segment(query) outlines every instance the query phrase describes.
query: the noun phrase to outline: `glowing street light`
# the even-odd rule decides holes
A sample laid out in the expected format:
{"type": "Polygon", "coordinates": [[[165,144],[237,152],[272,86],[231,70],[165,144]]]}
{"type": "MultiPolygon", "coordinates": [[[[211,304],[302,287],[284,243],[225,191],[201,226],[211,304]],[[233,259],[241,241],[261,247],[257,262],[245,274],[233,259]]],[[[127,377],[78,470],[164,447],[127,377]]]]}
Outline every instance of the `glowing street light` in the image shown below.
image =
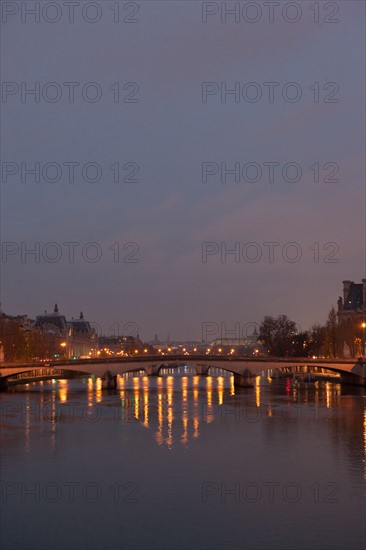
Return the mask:
{"type": "Polygon", "coordinates": [[[362,330],[363,328],[363,344],[362,355],[365,356],[366,356],[365,349],[366,345],[365,336],[366,322],[362,322],[361,325],[362,330]]]}

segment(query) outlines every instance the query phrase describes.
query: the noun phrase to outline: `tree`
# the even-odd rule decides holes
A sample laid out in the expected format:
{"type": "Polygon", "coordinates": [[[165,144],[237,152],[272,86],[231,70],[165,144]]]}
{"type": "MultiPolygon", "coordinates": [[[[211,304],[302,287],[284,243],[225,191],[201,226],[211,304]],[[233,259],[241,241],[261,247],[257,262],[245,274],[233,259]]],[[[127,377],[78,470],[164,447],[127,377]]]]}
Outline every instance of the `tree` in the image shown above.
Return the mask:
{"type": "Polygon", "coordinates": [[[305,331],[297,334],[293,337],[292,342],[291,355],[298,357],[308,357],[309,353],[310,337],[310,332],[305,331]]]}
{"type": "Polygon", "coordinates": [[[308,356],[314,356],[318,357],[325,354],[326,330],[325,325],[315,324],[310,328],[309,335],[308,356]]]}
{"type": "Polygon", "coordinates": [[[0,320],[0,341],[3,348],[5,361],[14,361],[24,359],[26,356],[26,344],[23,331],[18,321],[15,319],[2,316],[0,320]]]}
{"type": "Polygon", "coordinates": [[[340,333],[337,316],[336,312],[334,307],[332,307],[328,314],[328,318],[326,322],[326,349],[327,353],[333,357],[337,357],[337,356],[342,354],[340,338],[340,333]]]}
{"type": "Polygon", "coordinates": [[[285,315],[280,315],[276,318],[269,316],[265,316],[260,326],[259,333],[259,339],[267,349],[271,355],[282,357],[292,354],[294,337],[296,334],[296,323],[292,321],[285,315]]]}

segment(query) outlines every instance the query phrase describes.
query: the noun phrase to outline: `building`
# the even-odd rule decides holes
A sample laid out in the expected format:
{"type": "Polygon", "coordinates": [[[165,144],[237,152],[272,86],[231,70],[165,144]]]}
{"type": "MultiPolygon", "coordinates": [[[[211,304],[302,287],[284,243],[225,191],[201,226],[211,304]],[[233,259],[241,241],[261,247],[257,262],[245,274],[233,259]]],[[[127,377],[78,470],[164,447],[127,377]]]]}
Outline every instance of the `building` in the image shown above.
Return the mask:
{"type": "Polygon", "coordinates": [[[47,336],[49,341],[47,346],[48,352],[48,357],[64,357],[75,358],[95,356],[97,352],[97,339],[96,332],[88,321],[85,320],[82,311],[79,318],[75,320],[67,321],[66,317],[60,313],[56,303],[53,312],[48,314],[46,310],[43,314],[36,317],[34,327],[42,332],[43,335],[47,336]]]}
{"type": "Polygon", "coordinates": [[[48,358],[46,359],[57,358],[67,355],[67,350],[68,328],[66,317],[59,312],[57,304],[56,303],[53,312],[44,311],[44,313],[37,316],[34,323],[34,329],[41,334],[41,344],[35,355],[48,358]]]}
{"type": "Polygon", "coordinates": [[[338,308],[337,315],[339,323],[340,338],[344,341],[343,348],[343,356],[350,357],[366,356],[366,279],[362,279],[362,283],[355,283],[349,280],[343,281],[343,298],[339,296],[338,303],[338,308]]]}
{"type": "Polygon", "coordinates": [[[354,283],[353,281],[347,280],[343,281],[343,298],[339,297],[337,304],[338,304],[338,310],[337,315],[339,321],[349,321],[364,322],[366,319],[366,279],[362,279],[362,283],[354,283]]]}
{"type": "Polygon", "coordinates": [[[31,326],[30,321],[27,315],[10,316],[0,311],[0,361],[6,361],[27,360],[32,358],[31,326]]]}
{"type": "Polygon", "coordinates": [[[97,352],[97,341],[96,332],[92,327],[90,323],[84,319],[83,313],[81,311],[79,319],[75,320],[73,319],[67,323],[68,325],[68,351],[70,357],[86,357],[95,356],[97,352]]]}
{"type": "Polygon", "coordinates": [[[101,356],[126,355],[134,355],[137,353],[142,353],[145,349],[150,352],[150,345],[145,346],[137,334],[137,337],[131,336],[124,336],[100,336],[98,339],[99,348],[101,356]]]}
{"type": "Polygon", "coordinates": [[[52,334],[61,338],[65,337],[66,339],[68,330],[67,323],[65,316],[60,314],[56,303],[53,312],[49,314],[46,310],[43,314],[37,316],[35,322],[35,328],[40,330],[44,333],[52,334]]]}

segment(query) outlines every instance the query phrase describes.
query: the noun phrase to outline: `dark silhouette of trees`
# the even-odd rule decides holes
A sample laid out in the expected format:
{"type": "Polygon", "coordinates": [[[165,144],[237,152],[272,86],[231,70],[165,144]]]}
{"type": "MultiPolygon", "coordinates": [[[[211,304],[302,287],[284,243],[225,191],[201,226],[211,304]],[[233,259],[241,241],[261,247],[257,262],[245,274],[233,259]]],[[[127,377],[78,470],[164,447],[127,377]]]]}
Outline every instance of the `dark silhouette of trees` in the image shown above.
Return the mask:
{"type": "Polygon", "coordinates": [[[326,331],[326,326],[318,324],[314,324],[308,332],[308,356],[312,357],[313,356],[319,357],[325,355],[326,331]]]}
{"type": "Polygon", "coordinates": [[[26,343],[23,332],[17,320],[1,317],[0,322],[0,340],[4,355],[5,361],[14,361],[24,359],[26,355],[26,343]]]}
{"type": "Polygon", "coordinates": [[[334,307],[333,306],[329,312],[325,327],[326,329],[326,353],[332,357],[336,357],[342,353],[340,349],[341,344],[340,341],[340,336],[337,315],[334,307]]]}
{"type": "Polygon", "coordinates": [[[259,332],[259,340],[268,351],[270,355],[281,357],[293,355],[294,338],[296,335],[296,323],[292,321],[285,315],[280,315],[276,318],[266,315],[260,325],[259,332]]]}
{"type": "Polygon", "coordinates": [[[343,357],[345,352],[345,343],[348,347],[350,357],[357,357],[363,354],[366,337],[366,329],[362,328],[362,319],[356,318],[339,319],[333,306],[329,312],[325,324],[314,324],[308,331],[296,332],[296,324],[285,315],[281,315],[276,318],[266,315],[260,325],[259,339],[270,355],[281,357],[287,356],[308,357],[343,357]]]}
{"type": "Polygon", "coordinates": [[[297,357],[308,357],[309,355],[310,331],[303,331],[293,336],[291,350],[290,355],[297,357]]]}

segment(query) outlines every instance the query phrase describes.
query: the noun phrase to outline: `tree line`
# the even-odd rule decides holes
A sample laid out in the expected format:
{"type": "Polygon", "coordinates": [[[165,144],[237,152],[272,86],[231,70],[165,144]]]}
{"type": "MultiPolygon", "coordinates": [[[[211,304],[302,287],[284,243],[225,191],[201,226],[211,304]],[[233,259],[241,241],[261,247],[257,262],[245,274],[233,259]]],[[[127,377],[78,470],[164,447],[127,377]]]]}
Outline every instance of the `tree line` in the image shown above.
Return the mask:
{"type": "Polygon", "coordinates": [[[265,348],[268,354],[279,357],[293,356],[298,357],[342,357],[348,353],[350,357],[357,357],[364,354],[365,338],[365,330],[361,325],[362,321],[354,319],[339,320],[334,307],[332,307],[324,324],[315,324],[305,331],[299,331],[295,322],[289,319],[287,315],[280,315],[275,318],[271,316],[265,316],[259,327],[259,340],[265,348]]]}

